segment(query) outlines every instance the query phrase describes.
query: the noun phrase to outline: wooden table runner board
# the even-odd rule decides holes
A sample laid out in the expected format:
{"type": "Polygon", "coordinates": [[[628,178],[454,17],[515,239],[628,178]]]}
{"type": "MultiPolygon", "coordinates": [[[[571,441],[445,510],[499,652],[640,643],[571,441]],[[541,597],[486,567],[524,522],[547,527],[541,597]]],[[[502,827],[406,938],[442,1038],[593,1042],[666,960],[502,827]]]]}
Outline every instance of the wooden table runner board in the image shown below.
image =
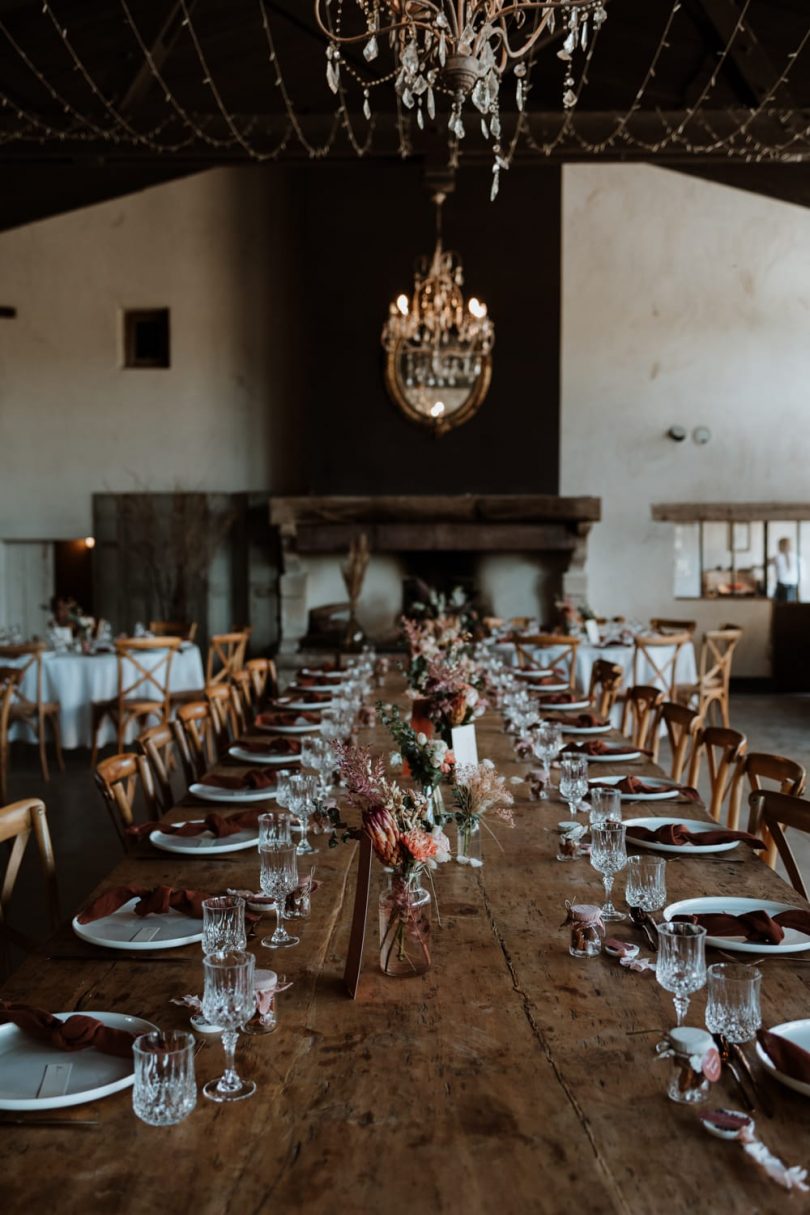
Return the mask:
{"type": "MultiPolygon", "coordinates": [[[[668,1063],[654,1059],[655,1034],[632,1036],[632,1031],[669,1028],[674,1021],[671,999],[649,974],[630,973],[606,955],[585,961],[569,956],[563,899],[600,902],[602,881],[586,860],[558,864],[556,823],[569,815],[560,801],[531,802],[524,783],[516,787],[515,829],[494,823],[503,851],[485,834],[485,866],[477,870],[448,863],[435,875],[441,926],[434,919],[432,971],[420,978],[388,979],[377,968],[376,900],[382,872],[375,861],[364,970],[357,1001],[348,1000],[342,982],[352,910],[355,844],[330,849],[316,836],[319,890],[312,899],[312,919],[300,923],[300,947],[271,952],[253,944],[259,965],[285,972],[295,985],[279,998],[279,1030],[269,1037],[240,1037],[238,1065],[259,1086],[255,1098],[228,1108],[200,1100],[192,1116],[174,1128],[153,1129],[134,1118],[129,1091],[64,1113],[67,1118],[98,1118],[98,1131],[3,1127],[2,1211],[9,1214],[49,1207],[64,1212],[285,1215],[289,1212],[413,1215],[417,1212],[576,1215],[746,1215],[807,1209],[806,1195],[790,1196],[759,1174],[737,1145],[708,1137],[692,1111],[665,1098],[668,1063]]],[[[54,1010],[114,1010],[146,1017],[169,1029],[187,1027],[187,1012],[168,1001],[202,989],[201,953],[198,945],[167,953],[177,965],[134,963],[124,957],[74,962],[31,958],[10,978],[2,995],[54,1010]]],[[[719,858],[669,859],[668,899],[719,893],[803,901],[744,846],[719,858]]],[[[258,862],[253,850],[199,861],[155,851],[150,860],[124,857],[98,889],[125,882],[185,885],[217,892],[229,886],[258,888],[258,862]]],[[[790,1164],[810,1164],[810,1102],[774,1084],[776,1118],[756,1117],[761,1138],[790,1164]]],[[[810,968],[766,960],[761,1000],[765,1024],[807,1016],[810,1009],[810,968]]],[[[478,722],[479,751],[507,775],[526,774],[495,714],[478,722]]],[[[624,806],[624,815],[706,816],[700,807],[651,802],[624,806]]],[[[214,1038],[196,1059],[200,1082],[221,1073],[222,1053],[214,1038]]],[[[713,1087],[712,1104],[740,1107],[736,1094],[725,1082],[713,1087]]],[[[67,930],[43,952],[80,952],[83,947],[67,930]]],[[[703,1025],[705,991],[692,998],[688,1023],[703,1025]]],[[[170,817],[183,820],[213,808],[187,804],[170,817]]],[[[627,923],[609,932],[644,943],[627,923]]],[[[382,751],[391,747],[379,728],[370,739],[382,751]]],[[[646,761],[629,770],[655,775],[661,769],[646,761]]],[[[385,694],[401,695],[402,681],[391,677],[385,694]]],[[[599,776],[628,767],[603,765],[599,776]]]]}

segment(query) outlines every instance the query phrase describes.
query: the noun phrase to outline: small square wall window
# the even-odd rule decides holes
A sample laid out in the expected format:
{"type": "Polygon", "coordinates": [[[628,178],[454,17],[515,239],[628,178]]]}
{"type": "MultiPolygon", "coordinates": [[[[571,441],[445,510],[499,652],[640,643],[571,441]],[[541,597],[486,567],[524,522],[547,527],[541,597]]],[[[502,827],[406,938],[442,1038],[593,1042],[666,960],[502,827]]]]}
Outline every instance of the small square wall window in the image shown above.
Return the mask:
{"type": "Polygon", "coordinates": [[[123,313],[123,334],[124,368],[168,368],[170,364],[170,328],[168,307],[157,309],[125,309],[123,313]]]}

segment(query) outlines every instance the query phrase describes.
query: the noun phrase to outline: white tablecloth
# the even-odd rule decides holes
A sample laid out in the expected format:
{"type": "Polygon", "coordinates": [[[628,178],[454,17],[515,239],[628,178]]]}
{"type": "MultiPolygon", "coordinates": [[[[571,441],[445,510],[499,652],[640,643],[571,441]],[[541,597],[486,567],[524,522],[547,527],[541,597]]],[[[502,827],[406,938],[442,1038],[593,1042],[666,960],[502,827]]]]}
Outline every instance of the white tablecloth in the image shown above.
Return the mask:
{"type": "MultiPolygon", "coordinates": [[[[43,655],[43,699],[60,703],[60,722],[63,748],[92,747],[92,702],[110,700],[117,696],[117,658],[115,653],[87,655],[49,652],[43,655]]],[[[199,647],[191,643],[174,655],[171,668],[170,689],[177,692],[203,688],[205,682],[202,658],[199,647]]],[[[21,692],[30,700],[36,700],[36,668],[33,664],[23,678],[21,692]]],[[[36,736],[27,725],[18,722],[11,730],[10,737],[34,741],[36,736]]],[[[99,733],[99,745],[115,741],[116,731],[110,720],[106,719],[99,733]]],[[[162,661],[166,651],[160,650],[138,656],[144,666],[154,666],[162,661]]],[[[149,699],[157,698],[157,689],[146,681],[134,694],[149,699]]],[[[157,719],[132,727],[129,738],[150,724],[156,724],[157,719]]],[[[7,665],[24,665],[24,659],[15,663],[7,661],[7,665]]],[[[131,679],[137,675],[133,667],[131,679]]]]}

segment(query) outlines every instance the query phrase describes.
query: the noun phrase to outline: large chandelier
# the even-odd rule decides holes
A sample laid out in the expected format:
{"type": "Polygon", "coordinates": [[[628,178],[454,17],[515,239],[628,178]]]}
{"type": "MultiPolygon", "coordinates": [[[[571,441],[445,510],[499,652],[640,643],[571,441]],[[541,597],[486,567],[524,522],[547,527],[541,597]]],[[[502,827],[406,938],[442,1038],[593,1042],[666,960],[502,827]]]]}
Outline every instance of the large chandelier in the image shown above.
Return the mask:
{"type": "MultiPolygon", "coordinates": [[[[419,128],[436,117],[436,93],[448,95],[450,103],[448,129],[455,141],[465,137],[464,110],[469,101],[478,112],[484,137],[493,142],[494,160],[493,198],[497,192],[499,171],[509,166],[501,151],[500,86],[509,68],[513,69],[517,110],[524,110],[528,88],[528,56],[544,33],[550,38],[556,31],[562,36],[558,55],[565,65],[562,92],[563,107],[570,110],[576,103],[572,62],[575,49],[586,47],[592,30],[602,25],[606,18],[605,0],[368,0],[315,0],[315,19],[328,38],[326,75],[329,86],[336,94],[341,88],[341,64],[356,78],[357,70],[344,59],[342,47],[361,43],[364,60],[371,65],[387,47],[393,61],[390,77],[403,108],[414,111],[419,128]]],[[[370,88],[365,86],[364,112],[370,118],[370,88]]]]}
{"type": "Polygon", "coordinates": [[[436,207],[436,243],[432,256],[420,258],[416,265],[412,295],[401,294],[390,304],[389,315],[382,332],[382,342],[386,355],[386,382],[390,395],[407,416],[441,434],[471,418],[485,398],[491,378],[491,351],[494,344],[494,328],[485,303],[472,295],[466,302],[463,292],[463,268],[459,256],[443,248],[441,216],[446,194],[440,190],[433,196],[436,207]]]}

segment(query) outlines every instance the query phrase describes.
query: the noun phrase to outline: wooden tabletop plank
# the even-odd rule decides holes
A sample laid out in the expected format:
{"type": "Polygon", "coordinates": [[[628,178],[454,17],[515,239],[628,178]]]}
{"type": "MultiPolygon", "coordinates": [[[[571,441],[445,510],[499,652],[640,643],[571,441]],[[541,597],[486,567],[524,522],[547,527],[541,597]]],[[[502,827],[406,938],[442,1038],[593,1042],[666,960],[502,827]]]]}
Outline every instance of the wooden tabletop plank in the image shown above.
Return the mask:
{"type": "MultiPolygon", "coordinates": [[[[364,970],[357,1001],[348,1000],[341,983],[351,917],[355,844],[330,849],[316,836],[318,877],[323,880],[297,949],[271,952],[253,942],[258,964],[286,972],[295,985],[279,998],[279,1030],[271,1036],[240,1039],[238,1064],[259,1085],[255,1098],[228,1108],[201,1099],[193,1115],[174,1129],[153,1130],[133,1117],[129,1092],[64,1113],[66,1117],[98,1117],[98,1132],[4,1127],[3,1209],[17,1213],[47,1201],[63,1212],[252,1212],[510,1212],[747,1215],[804,1208],[757,1172],[738,1146],[711,1139],[699,1126],[694,1111],[672,1104],[664,1095],[668,1063],[654,1059],[655,1032],[673,1024],[672,1001],[649,974],[630,973],[605,955],[586,961],[568,955],[563,900],[600,901],[602,881],[586,860],[558,864],[556,823],[569,813],[558,799],[531,803],[526,784],[516,786],[516,827],[494,824],[501,848],[485,834],[482,870],[448,864],[435,875],[441,926],[434,920],[432,971],[420,978],[388,979],[376,968],[376,898],[382,873],[375,863],[364,970]]],[[[56,1010],[114,1010],[135,1013],[171,1029],[187,1026],[187,1012],[169,999],[201,990],[200,946],[164,953],[179,960],[176,965],[133,963],[124,957],[78,962],[30,959],[11,977],[2,994],[56,1010]]],[[[181,884],[211,891],[258,886],[255,851],[188,860],[144,846],[118,864],[104,883],[181,884]]],[[[709,893],[749,894],[803,905],[802,900],[745,847],[726,856],[668,860],[669,900],[709,893]]],[[[799,1095],[774,1087],[777,1117],[757,1119],[762,1138],[791,1164],[808,1162],[810,1105],[799,1095]]],[[[767,1024],[808,1014],[810,967],[767,960],[764,964],[763,1014],[767,1024]]],[[[497,716],[478,723],[479,750],[508,775],[526,775],[497,716]]],[[[196,1059],[200,1081],[220,1073],[223,1056],[214,1038],[196,1059]]],[[[170,815],[175,821],[199,816],[216,807],[186,799],[170,815]]],[[[672,805],[653,802],[625,806],[625,816],[672,814],[672,805]]],[[[45,952],[80,951],[85,947],[67,929],[45,952]]],[[[714,1087],[712,1104],[738,1105],[736,1094],[723,1083],[714,1087]]],[[[694,996],[688,1021],[702,1025],[705,992],[694,996]]],[[[706,816],[701,806],[677,806],[681,817],[706,816]]],[[[631,926],[620,923],[610,934],[639,940],[631,926]]],[[[660,771],[646,760],[630,770],[648,774],[660,771]]],[[[390,749],[379,729],[371,738],[378,749],[390,749]]],[[[628,769],[600,765],[598,775],[628,769]]],[[[393,677],[385,691],[402,693],[393,677]]]]}

